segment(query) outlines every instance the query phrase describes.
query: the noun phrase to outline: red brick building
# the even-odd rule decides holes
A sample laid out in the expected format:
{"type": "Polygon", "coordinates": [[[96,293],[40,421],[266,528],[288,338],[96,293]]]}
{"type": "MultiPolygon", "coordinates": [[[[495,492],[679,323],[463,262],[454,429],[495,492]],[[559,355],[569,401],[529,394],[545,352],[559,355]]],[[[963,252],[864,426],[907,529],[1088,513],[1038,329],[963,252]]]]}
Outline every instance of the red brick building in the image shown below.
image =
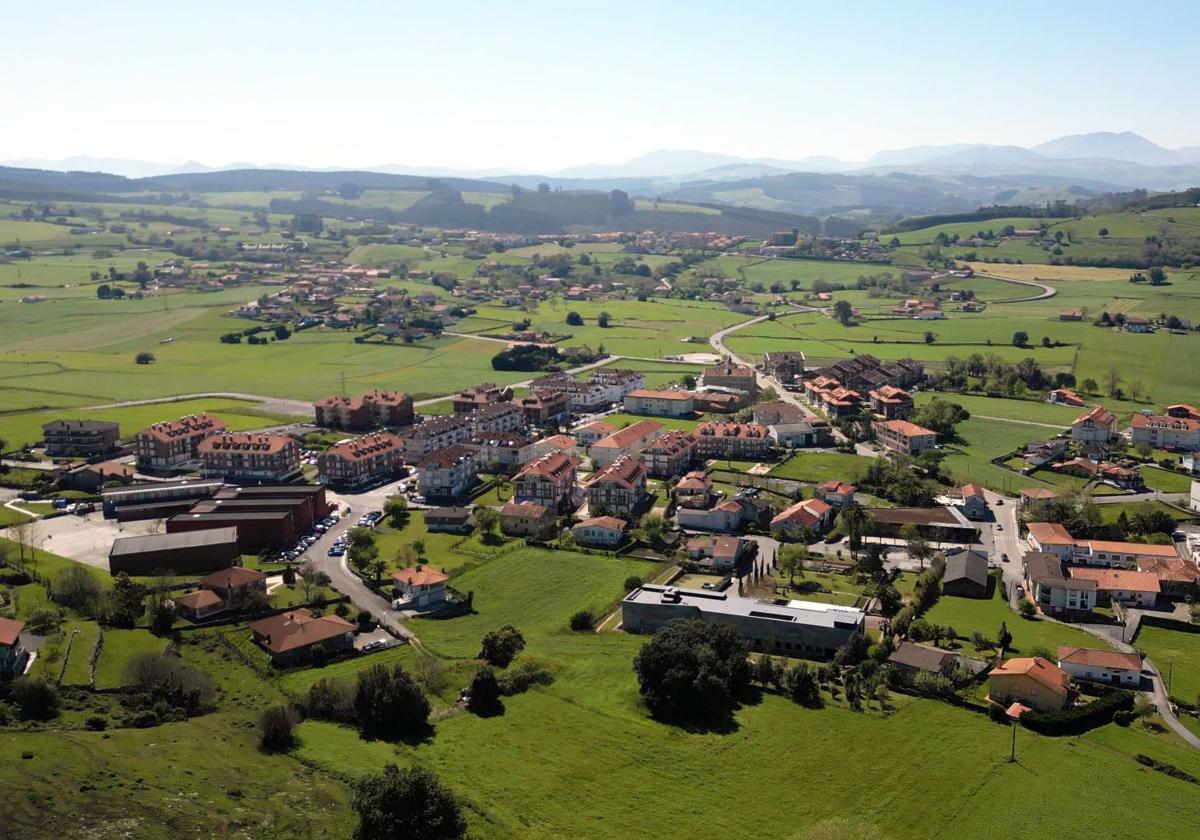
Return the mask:
{"type": "Polygon", "coordinates": [[[324,397],[314,402],[315,423],[320,426],[365,431],[378,426],[399,426],[411,424],[414,419],[413,401],[409,395],[403,392],[374,389],[355,396],[333,395],[324,397]]]}
{"type": "Polygon", "coordinates": [[[139,432],[136,438],[137,461],[141,468],[171,468],[198,458],[198,446],[205,438],[225,432],[226,422],[205,413],[201,413],[155,424],[139,432]]]}
{"type": "Polygon", "coordinates": [[[225,433],[204,438],[197,447],[202,466],[202,476],[247,481],[284,481],[300,474],[300,458],[299,447],[292,438],[285,435],[272,435],[256,433],[225,433]]]}
{"type": "Polygon", "coordinates": [[[319,479],[321,483],[342,486],[359,486],[373,482],[384,481],[396,476],[403,463],[405,450],[403,440],[392,433],[380,432],[364,436],[332,446],[318,458],[319,479]]]}

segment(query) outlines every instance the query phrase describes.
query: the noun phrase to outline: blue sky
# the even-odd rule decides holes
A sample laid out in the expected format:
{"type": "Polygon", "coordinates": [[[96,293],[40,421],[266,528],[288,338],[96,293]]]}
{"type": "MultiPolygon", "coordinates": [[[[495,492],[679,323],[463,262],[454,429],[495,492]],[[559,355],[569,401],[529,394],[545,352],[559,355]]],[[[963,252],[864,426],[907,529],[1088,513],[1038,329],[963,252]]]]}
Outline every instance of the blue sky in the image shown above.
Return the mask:
{"type": "Polygon", "coordinates": [[[1190,87],[1199,76],[1200,3],[927,3],[489,2],[223,2],[60,2],[21,2],[5,10],[0,66],[5,96],[0,115],[0,158],[88,155],[221,164],[238,161],[347,166],[392,163],[549,171],[574,163],[617,162],[657,148],[683,148],[786,159],[821,153],[859,161],[878,150],[927,143],[978,142],[1032,145],[1064,134],[1098,130],[1133,130],[1165,146],[1200,145],[1200,113],[1190,87]]]}

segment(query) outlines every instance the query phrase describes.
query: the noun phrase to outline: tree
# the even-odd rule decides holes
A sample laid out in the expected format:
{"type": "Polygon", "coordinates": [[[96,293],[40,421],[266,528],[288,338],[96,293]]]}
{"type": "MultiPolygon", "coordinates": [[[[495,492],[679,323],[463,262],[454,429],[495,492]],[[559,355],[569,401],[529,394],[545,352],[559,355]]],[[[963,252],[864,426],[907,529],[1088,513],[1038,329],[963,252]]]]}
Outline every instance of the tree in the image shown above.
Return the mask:
{"type": "Polygon", "coordinates": [[[716,721],[726,718],[749,687],[751,674],[746,639],[731,627],[723,624],[708,624],[696,619],[679,619],[666,624],[637,654],[634,664],[638,679],[641,700],[655,718],[716,721]]]}
{"type": "Polygon", "coordinates": [[[997,642],[1002,654],[1008,650],[1012,642],[1013,638],[1011,633],[1006,626],[1006,622],[1002,622],[1000,629],[997,636],[997,642]]]}
{"type": "Polygon", "coordinates": [[[505,625],[499,629],[490,631],[484,636],[478,657],[491,665],[501,668],[506,668],[525,647],[525,641],[520,631],[511,625],[505,625]]]}
{"type": "Polygon", "coordinates": [[[908,523],[901,527],[899,534],[905,541],[909,556],[919,560],[921,571],[925,568],[925,563],[931,555],[931,551],[927,541],[914,523],[908,523]]]}
{"type": "Polygon", "coordinates": [[[499,523],[499,513],[493,508],[485,506],[480,506],[475,509],[474,516],[475,522],[481,533],[486,536],[490,537],[495,534],[499,523]]]}
{"type": "Polygon", "coordinates": [[[52,719],[58,715],[61,702],[58,690],[54,685],[33,677],[24,677],[14,681],[9,693],[10,698],[16,705],[22,719],[43,721],[52,719]]]}
{"type": "Polygon", "coordinates": [[[1094,379],[1086,378],[1081,382],[1081,387],[1085,393],[1094,394],[1098,392],[1099,385],[1094,379]]]}
{"type": "Polygon", "coordinates": [[[594,630],[595,616],[590,610],[580,610],[573,614],[570,619],[569,624],[570,630],[578,632],[594,630]]]}
{"type": "Polygon", "coordinates": [[[1029,340],[1028,332],[1023,331],[1016,331],[1013,335],[1012,344],[1017,347],[1023,348],[1028,346],[1029,340]]]}
{"type": "Polygon", "coordinates": [[[566,324],[572,326],[583,326],[584,322],[582,316],[576,311],[571,310],[566,314],[566,324]]]}
{"type": "Polygon", "coordinates": [[[291,333],[285,325],[281,324],[276,326],[274,333],[276,340],[286,340],[290,337],[291,333]]]}
{"type": "Polygon", "coordinates": [[[602,311],[599,315],[597,321],[598,326],[602,328],[607,328],[609,325],[611,317],[607,311],[602,311]]]}
{"type": "Polygon", "coordinates": [[[260,737],[260,744],[265,751],[272,752],[283,752],[288,750],[294,742],[293,728],[297,722],[296,712],[289,706],[281,705],[268,708],[259,716],[258,725],[260,737]]]}
{"type": "Polygon", "coordinates": [[[306,604],[314,599],[314,595],[330,583],[329,575],[316,569],[311,560],[303,565],[299,571],[301,588],[306,604]]]}
{"type": "Polygon", "coordinates": [[[820,684],[816,670],[802,662],[784,672],[783,683],[784,689],[793,702],[805,706],[816,707],[821,705],[820,684]]]}
{"type": "Polygon", "coordinates": [[[626,593],[631,592],[641,587],[643,582],[641,578],[637,576],[628,576],[623,583],[623,587],[626,593]]]}
{"type": "Polygon", "coordinates": [[[430,772],[422,768],[401,769],[389,762],[381,773],[367,776],[356,783],[352,803],[359,820],[352,834],[352,840],[391,840],[395,838],[411,838],[415,840],[455,840],[466,836],[467,823],[452,793],[430,772]]]}
{"type": "Polygon", "coordinates": [[[1021,598],[1018,602],[1018,610],[1023,618],[1032,619],[1036,614],[1036,607],[1028,598],[1021,598]]]}
{"type": "Polygon", "coordinates": [[[111,590],[108,594],[107,620],[113,627],[132,628],[143,613],[144,609],[143,602],[144,588],[130,580],[129,576],[122,571],[117,577],[111,590]]]}
{"type": "Polygon", "coordinates": [[[864,508],[855,501],[850,501],[838,515],[838,522],[847,533],[852,561],[857,561],[857,552],[861,545],[862,538],[870,525],[870,519],[864,508]]]}
{"type": "Polygon", "coordinates": [[[1109,229],[1106,227],[1101,227],[1098,231],[1099,237],[1103,238],[1109,236],[1109,229]]]}
{"type": "Polygon", "coordinates": [[[139,365],[147,365],[152,364],[157,360],[153,353],[147,351],[143,351],[136,354],[135,359],[135,363],[139,365]]]}
{"type": "Polygon", "coordinates": [[[112,294],[112,289],[107,283],[101,283],[96,290],[96,295],[98,299],[107,300],[111,298],[112,294]]]}
{"type": "Polygon", "coordinates": [[[847,300],[839,300],[835,302],[833,309],[835,317],[843,326],[849,326],[853,320],[853,307],[847,300]]]}
{"type": "Polygon", "coordinates": [[[1145,394],[1144,384],[1139,380],[1135,380],[1130,383],[1129,390],[1130,395],[1134,401],[1141,401],[1145,394]]]}
{"type": "Polygon", "coordinates": [[[98,580],[82,565],[72,564],[61,571],[51,582],[50,596],[55,602],[84,614],[93,616],[97,615],[103,594],[103,590],[98,580]]]}
{"type": "Polygon", "coordinates": [[[795,577],[798,573],[802,578],[804,574],[804,565],[810,554],[809,547],[805,542],[782,544],[778,550],[778,565],[781,572],[788,575],[789,581],[789,586],[795,587],[795,577]]]}
{"type": "Polygon", "coordinates": [[[386,739],[396,739],[425,727],[430,710],[430,704],[412,677],[398,663],[390,668],[380,663],[358,673],[354,704],[357,719],[366,735],[386,739]]]}
{"type": "Polygon", "coordinates": [[[476,671],[470,684],[468,696],[468,710],[475,714],[484,715],[497,711],[501,706],[500,698],[501,694],[499,685],[495,672],[490,666],[485,665],[476,671]]]}
{"type": "Polygon", "coordinates": [[[1106,375],[1107,392],[1109,396],[1116,396],[1118,392],[1121,378],[1118,368],[1115,365],[1110,367],[1106,375]]]}

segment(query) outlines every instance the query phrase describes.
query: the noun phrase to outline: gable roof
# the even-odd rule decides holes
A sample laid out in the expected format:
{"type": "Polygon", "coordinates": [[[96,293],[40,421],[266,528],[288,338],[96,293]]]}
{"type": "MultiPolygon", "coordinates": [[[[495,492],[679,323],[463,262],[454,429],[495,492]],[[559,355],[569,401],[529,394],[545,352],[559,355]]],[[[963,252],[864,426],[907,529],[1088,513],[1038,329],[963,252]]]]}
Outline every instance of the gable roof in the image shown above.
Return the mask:
{"type": "Polygon", "coordinates": [[[201,589],[178,597],[174,599],[174,603],[178,606],[195,609],[219,605],[223,603],[222,598],[210,589],[201,589]]]}
{"type": "Polygon", "coordinates": [[[420,585],[432,585],[449,580],[449,576],[443,573],[425,566],[419,566],[401,570],[392,573],[392,579],[396,582],[409,586],[420,585]]]}
{"type": "Polygon", "coordinates": [[[265,579],[266,575],[258,571],[239,566],[234,566],[211,573],[200,581],[201,588],[218,588],[228,586],[232,587],[256,583],[265,579]]]}
{"type": "Polygon", "coordinates": [[[1078,648],[1067,646],[1059,646],[1058,651],[1058,658],[1060,662],[1111,669],[1140,671],[1142,666],[1142,658],[1136,653],[1125,653],[1100,649],[1078,648]]]}
{"type": "Polygon", "coordinates": [[[600,516],[584,520],[574,526],[574,528],[593,527],[605,528],[620,532],[624,531],[627,524],[625,520],[611,516],[600,516]]]}
{"type": "Polygon", "coordinates": [[[1028,676],[1060,696],[1064,695],[1068,692],[1069,677],[1063,670],[1043,657],[1037,656],[1026,658],[1014,658],[1005,661],[991,671],[991,676],[1028,676]]]}
{"type": "Polygon", "coordinates": [[[24,622],[12,619],[0,617],[0,644],[9,646],[15,645],[24,626],[24,622]]]}
{"type": "Polygon", "coordinates": [[[951,582],[964,579],[969,580],[982,586],[986,586],[988,561],[987,557],[975,551],[967,549],[961,549],[946,554],[943,582],[951,582]]]}
{"type": "Polygon", "coordinates": [[[949,661],[958,659],[958,655],[950,651],[930,646],[921,645],[904,640],[888,658],[888,662],[928,671],[941,671],[949,661]]]}

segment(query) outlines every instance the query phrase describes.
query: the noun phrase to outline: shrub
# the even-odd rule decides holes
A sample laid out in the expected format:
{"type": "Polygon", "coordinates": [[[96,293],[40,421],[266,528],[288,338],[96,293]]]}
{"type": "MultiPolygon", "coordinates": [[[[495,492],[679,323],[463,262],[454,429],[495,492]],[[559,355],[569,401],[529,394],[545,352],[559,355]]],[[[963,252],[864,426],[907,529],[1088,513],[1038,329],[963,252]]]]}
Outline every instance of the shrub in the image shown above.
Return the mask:
{"type": "Polygon", "coordinates": [[[25,677],[15,681],[10,690],[10,698],[17,707],[21,719],[43,721],[52,719],[60,713],[61,699],[56,686],[36,678],[25,677]]]}
{"type": "Polygon", "coordinates": [[[501,668],[507,667],[512,661],[525,647],[525,640],[519,631],[511,625],[506,625],[496,630],[490,631],[483,637],[479,658],[493,666],[501,668]]]}
{"type": "Polygon", "coordinates": [[[476,672],[470,683],[467,706],[468,710],[476,714],[486,714],[497,710],[500,706],[501,690],[494,671],[491,667],[485,665],[476,672]]]}
{"type": "Polygon", "coordinates": [[[1018,602],[1017,607],[1020,614],[1023,618],[1030,619],[1034,618],[1037,612],[1036,607],[1028,598],[1021,597],[1018,602]]]}
{"type": "Polygon", "coordinates": [[[430,704],[412,677],[398,663],[391,668],[379,664],[358,673],[354,704],[358,720],[364,732],[371,736],[383,738],[396,738],[413,732],[425,726],[430,710],[430,704]]]}
{"type": "Polygon", "coordinates": [[[430,772],[420,768],[400,769],[394,764],[387,764],[381,773],[365,777],[356,783],[352,803],[359,820],[352,834],[352,840],[389,840],[396,837],[421,838],[425,840],[455,840],[466,835],[467,823],[452,793],[430,772]]]}
{"type": "Polygon", "coordinates": [[[168,653],[141,653],[131,658],[124,669],[124,676],[135,694],[145,695],[142,705],[163,703],[172,708],[180,710],[184,715],[196,715],[210,708],[216,694],[214,684],[208,675],[168,653]]]}
{"type": "Polygon", "coordinates": [[[369,611],[365,610],[361,610],[357,613],[355,621],[361,633],[362,632],[368,632],[374,628],[375,624],[375,619],[369,611]]]}
{"type": "Polygon", "coordinates": [[[502,673],[497,677],[500,693],[504,696],[511,696],[522,693],[534,685],[550,685],[553,681],[555,676],[547,669],[534,663],[523,661],[502,673]]]}
{"type": "Polygon", "coordinates": [[[642,586],[643,580],[637,576],[628,576],[624,582],[624,588],[627,593],[635,590],[642,586]]]}
{"type": "Polygon", "coordinates": [[[268,708],[259,716],[258,727],[260,735],[260,744],[265,751],[272,752],[282,752],[288,750],[294,743],[294,728],[298,720],[294,709],[289,706],[280,705],[268,708]]]}
{"type": "Polygon", "coordinates": [[[822,703],[820,692],[820,684],[817,671],[811,668],[804,663],[799,664],[785,671],[783,679],[783,687],[789,697],[796,703],[810,707],[819,707],[822,703]]]}
{"type": "Polygon", "coordinates": [[[49,608],[41,608],[32,612],[26,621],[25,629],[30,633],[43,636],[52,634],[58,630],[63,617],[59,611],[49,608]]]}
{"type": "Polygon", "coordinates": [[[1100,698],[1088,704],[1059,712],[1026,712],[1019,719],[1023,726],[1044,735],[1076,735],[1111,722],[1119,711],[1128,711],[1133,709],[1135,694],[1127,690],[1120,690],[1100,698]]]}
{"type": "Polygon", "coordinates": [[[85,722],[85,728],[92,731],[103,731],[107,728],[108,720],[104,715],[92,715],[87,718],[85,722]]]}
{"type": "Polygon", "coordinates": [[[570,629],[577,632],[593,630],[595,621],[593,613],[589,610],[580,610],[571,616],[569,623],[570,629]]]}
{"type": "Polygon", "coordinates": [[[303,708],[306,716],[316,719],[346,723],[357,723],[357,716],[355,705],[355,687],[347,681],[328,678],[322,678],[311,686],[303,702],[303,708]]]}

